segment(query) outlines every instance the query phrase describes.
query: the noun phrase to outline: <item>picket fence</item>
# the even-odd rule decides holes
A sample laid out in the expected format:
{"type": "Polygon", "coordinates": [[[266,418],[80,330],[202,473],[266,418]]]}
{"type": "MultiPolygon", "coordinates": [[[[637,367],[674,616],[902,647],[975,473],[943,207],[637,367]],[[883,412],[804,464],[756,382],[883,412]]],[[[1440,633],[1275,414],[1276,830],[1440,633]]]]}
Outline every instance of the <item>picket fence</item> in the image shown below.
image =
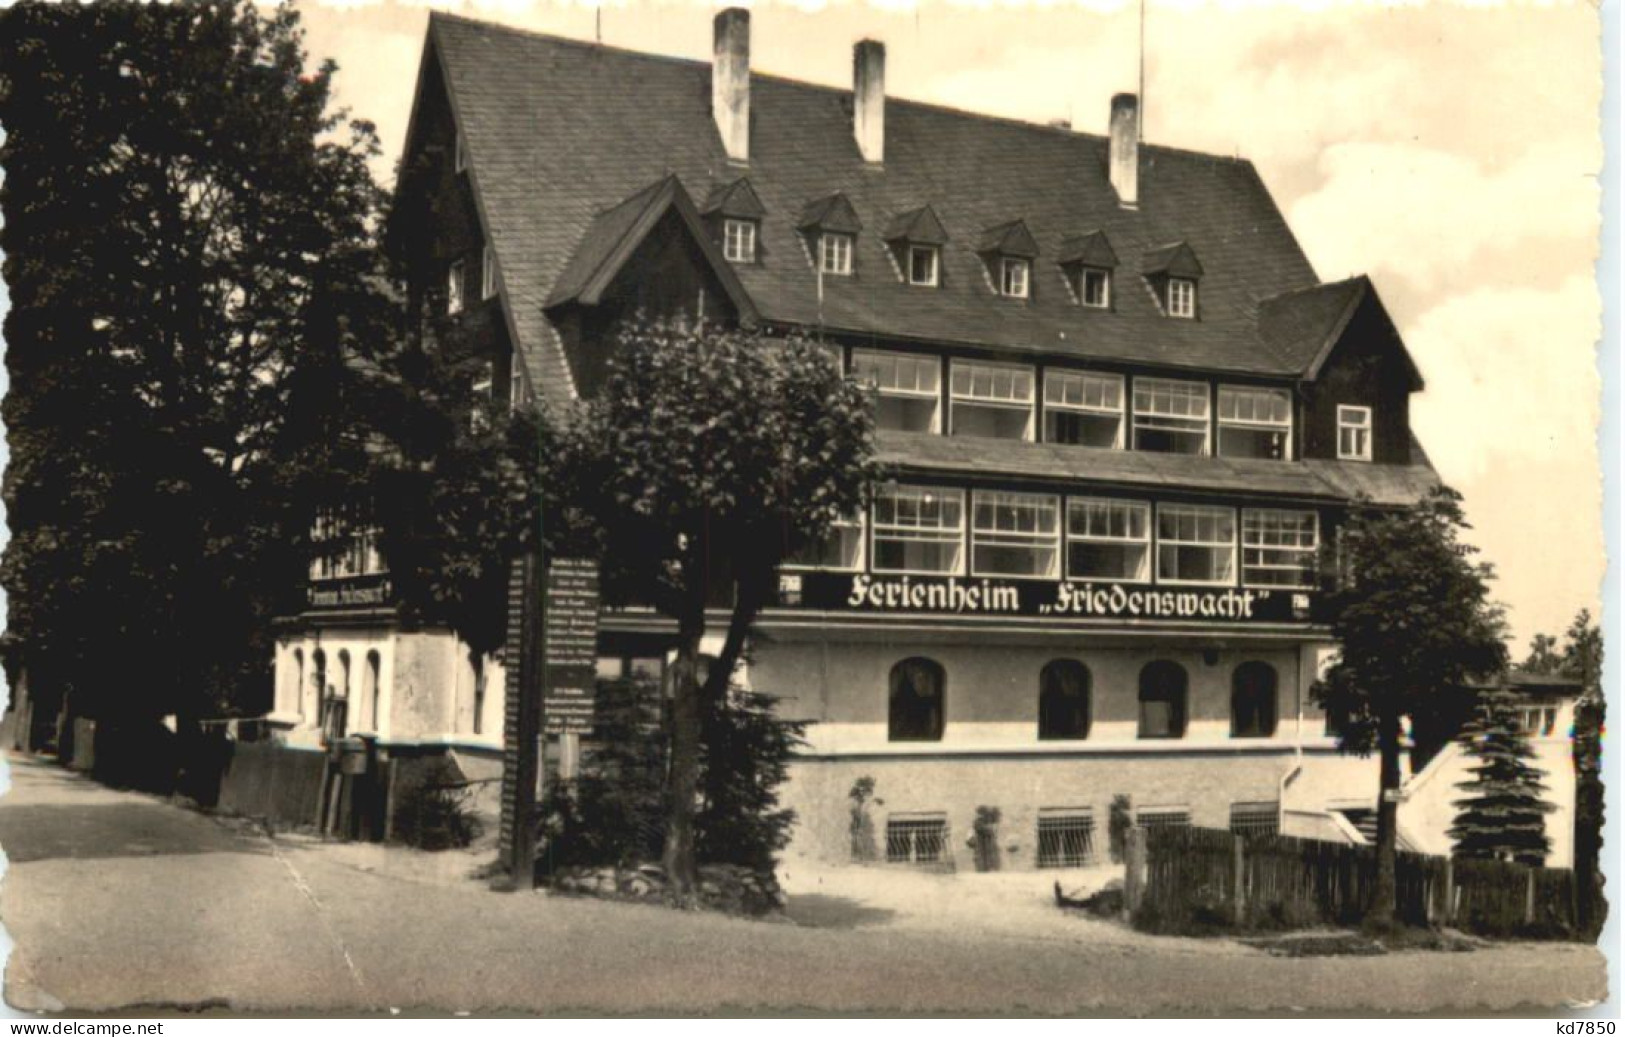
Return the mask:
{"type": "MultiPolygon", "coordinates": [[[[1136,835],[1128,866],[1143,868],[1143,878],[1131,874],[1127,886],[1136,925],[1161,931],[1187,931],[1195,929],[1274,929],[1326,924],[1358,924],[1369,906],[1377,873],[1374,848],[1279,836],[1240,836],[1224,830],[1189,827],[1154,829],[1136,835]]],[[[1458,860],[1401,851],[1396,854],[1396,916],[1411,925],[1447,925],[1484,936],[1566,938],[1576,935],[1576,890],[1571,870],[1528,867],[1510,862],[1458,860]]]]}

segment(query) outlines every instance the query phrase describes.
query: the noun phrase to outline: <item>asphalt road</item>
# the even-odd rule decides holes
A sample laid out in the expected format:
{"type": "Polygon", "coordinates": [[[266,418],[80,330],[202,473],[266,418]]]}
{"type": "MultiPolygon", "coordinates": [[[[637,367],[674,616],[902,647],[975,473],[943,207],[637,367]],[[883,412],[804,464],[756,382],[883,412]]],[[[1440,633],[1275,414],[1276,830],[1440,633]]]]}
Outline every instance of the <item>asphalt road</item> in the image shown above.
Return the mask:
{"type": "Polygon", "coordinates": [[[228,1006],[237,1011],[610,1013],[827,1012],[1109,1014],[1496,1012],[1566,1013],[1565,1004],[1604,997],[1606,965],[1595,948],[1523,944],[1464,954],[1417,952],[1358,958],[1281,959],[1225,941],[1094,940],[1086,926],[1067,937],[960,928],[922,931],[893,926],[858,904],[825,903],[801,916],[831,918],[830,927],[752,922],[632,905],[488,891],[474,881],[419,880],[355,866],[355,855],[307,840],[273,839],[147,796],[109,791],[52,765],[12,757],[10,794],[0,802],[0,844],[10,860],[0,895],[0,914],[18,948],[6,967],[6,1000],[15,1007],[61,1011],[228,1006]]]}

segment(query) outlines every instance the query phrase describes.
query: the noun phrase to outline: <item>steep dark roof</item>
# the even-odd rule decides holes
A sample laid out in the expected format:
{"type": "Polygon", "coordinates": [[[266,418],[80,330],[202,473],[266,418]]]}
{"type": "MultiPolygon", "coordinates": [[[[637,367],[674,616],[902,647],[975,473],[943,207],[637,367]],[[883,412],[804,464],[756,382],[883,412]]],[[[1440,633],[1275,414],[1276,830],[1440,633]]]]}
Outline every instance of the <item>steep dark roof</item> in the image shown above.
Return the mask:
{"type": "Polygon", "coordinates": [[[1067,238],[1062,242],[1057,262],[1063,265],[1079,264],[1101,268],[1115,268],[1118,264],[1118,259],[1105,234],[1099,230],[1087,234],[1067,238]]]}
{"type": "MultiPolygon", "coordinates": [[[[1394,343],[1399,341],[1398,332],[1368,277],[1360,275],[1345,280],[1285,293],[1264,300],[1259,304],[1257,324],[1261,340],[1279,356],[1282,364],[1299,369],[1306,378],[1314,379],[1362,307],[1370,307],[1378,320],[1384,323],[1394,343]]],[[[1412,390],[1423,388],[1422,378],[1411,357],[1401,346],[1399,351],[1407,367],[1412,390]]]]}
{"type": "Polygon", "coordinates": [[[797,225],[798,229],[825,231],[848,234],[858,234],[862,229],[863,224],[850,202],[844,194],[838,192],[814,201],[806,206],[797,225]]]}
{"type": "MultiPolygon", "coordinates": [[[[746,174],[763,208],[761,261],[736,271],[763,320],[843,331],[936,343],[973,345],[1182,368],[1296,378],[1303,371],[1263,344],[1254,321],[1259,299],[1317,284],[1315,276],[1250,162],[1151,145],[1142,146],[1139,208],[1122,209],[1106,179],[1106,138],[895,99],[886,100],[887,160],[879,169],[862,161],[851,132],[850,92],[753,74],[751,156],[747,171],[728,161],[710,114],[710,64],[655,56],[519,31],[436,12],[430,16],[428,56],[440,64],[470,158],[472,182],[504,275],[504,296],[520,346],[526,353],[558,349],[543,308],[596,216],[669,173],[700,198],[746,174]],[[865,228],[884,229],[893,215],[930,205],[946,232],[942,288],[926,293],[898,281],[887,262],[864,262],[861,257],[885,246],[873,229],[860,234],[858,276],[826,280],[823,302],[795,235],[807,203],[842,192],[865,228]],[[1102,230],[1120,255],[1138,256],[1174,240],[1190,243],[1205,267],[1202,320],[1174,322],[1161,316],[1149,292],[1120,291],[1114,312],[1077,307],[1059,287],[1062,240],[1102,230]],[[1039,249],[1034,298],[1018,309],[986,292],[981,260],[973,251],[985,228],[1023,218],[1039,249]]],[[[538,378],[559,369],[559,355],[526,357],[538,378]]]]}
{"type": "Polygon", "coordinates": [[[928,205],[897,215],[889,222],[883,235],[885,241],[902,241],[922,245],[944,245],[949,240],[946,230],[932,208],[928,205]]]}
{"type": "Polygon", "coordinates": [[[727,217],[750,219],[759,219],[767,212],[749,182],[748,178],[741,178],[729,183],[718,185],[701,208],[701,212],[706,215],[717,214],[727,217]]]}
{"type": "Polygon", "coordinates": [[[1146,274],[1161,274],[1178,278],[1201,278],[1205,271],[1188,242],[1181,241],[1147,251],[1142,258],[1142,272],[1146,274]]]}
{"type": "Polygon", "coordinates": [[[1033,259],[1039,255],[1040,249],[1034,237],[1024,221],[1018,219],[986,229],[980,237],[977,247],[978,252],[1033,259]]]}

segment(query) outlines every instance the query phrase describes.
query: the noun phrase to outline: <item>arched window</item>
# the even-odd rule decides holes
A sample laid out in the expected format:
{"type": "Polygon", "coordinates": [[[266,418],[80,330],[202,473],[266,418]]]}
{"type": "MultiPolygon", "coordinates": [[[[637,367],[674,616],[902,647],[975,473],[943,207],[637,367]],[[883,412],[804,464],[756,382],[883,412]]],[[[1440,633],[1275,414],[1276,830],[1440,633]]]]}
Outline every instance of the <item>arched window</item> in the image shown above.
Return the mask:
{"type": "Polygon", "coordinates": [[[1277,673],[1273,666],[1259,661],[1249,661],[1235,668],[1232,679],[1232,737],[1270,737],[1275,734],[1277,723],[1277,673]]]}
{"type": "Polygon", "coordinates": [[[366,667],[364,672],[363,699],[369,722],[369,730],[375,732],[379,731],[380,715],[380,672],[381,666],[379,653],[373,649],[366,655],[366,667]]]}
{"type": "Polygon", "coordinates": [[[1139,685],[1139,738],[1180,738],[1184,736],[1187,716],[1188,678],[1183,667],[1170,661],[1160,660],[1147,664],[1141,671],[1139,685]]]}
{"type": "Polygon", "coordinates": [[[314,707],[313,714],[318,726],[322,723],[323,709],[327,696],[326,656],[324,650],[318,648],[313,651],[311,657],[312,674],[311,679],[311,684],[314,690],[312,700],[314,707]]]}
{"type": "Polygon", "coordinates": [[[934,661],[923,658],[910,658],[897,663],[891,670],[889,684],[889,741],[940,741],[943,735],[945,718],[945,675],[942,667],[934,661]]]}
{"type": "Polygon", "coordinates": [[[1041,672],[1040,681],[1038,736],[1040,740],[1079,740],[1087,738],[1091,721],[1090,702],[1091,683],[1089,670],[1079,660],[1061,659],[1048,663],[1041,672]]]}

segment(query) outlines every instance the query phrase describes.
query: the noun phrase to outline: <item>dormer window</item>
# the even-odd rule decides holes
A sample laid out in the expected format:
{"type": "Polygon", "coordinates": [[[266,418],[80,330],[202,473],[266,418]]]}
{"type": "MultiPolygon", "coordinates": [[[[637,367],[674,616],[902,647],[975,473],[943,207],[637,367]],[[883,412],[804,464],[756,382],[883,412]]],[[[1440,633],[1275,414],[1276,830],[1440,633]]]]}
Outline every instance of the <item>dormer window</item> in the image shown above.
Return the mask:
{"type": "Polygon", "coordinates": [[[825,274],[848,276],[852,275],[854,236],[850,234],[829,232],[819,234],[819,269],[825,274]]]}
{"type": "Polygon", "coordinates": [[[1169,278],[1167,285],[1167,309],[1169,316],[1189,319],[1196,317],[1196,282],[1190,279],[1178,278],[1169,278]]]}
{"type": "Polygon", "coordinates": [[[1338,405],[1337,410],[1338,436],[1338,459],[1370,461],[1372,457],[1372,408],[1365,406],[1338,405]]]}
{"type": "Polygon", "coordinates": [[[1197,283],[1204,271],[1194,252],[1186,242],[1177,242],[1149,251],[1144,255],[1142,271],[1165,316],[1178,319],[1196,319],[1198,315],[1197,283]]]}
{"type": "Polygon", "coordinates": [[[757,224],[753,219],[725,218],[723,224],[723,248],[725,260],[735,263],[754,263],[756,259],[757,237],[757,224]]]}
{"type": "Polygon", "coordinates": [[[894,216],[882,234],[897,265],[900,277],[910,285],[922,287],[938,287],[942,284],[941,249],[948,239],[947,233],[929,205],[894,216]]]}
{"type": "Polygon", "coordinates": [[[463,311],[465,303],[465,263],[460,259],[451,263],[448,270],[446,312],[450,315],[456,315],[463,311]]]}
{"type": "Polygon", "coordinates": [[[1030,292],[1030,261],[1023,258],[1001,257],[1000,263],[999,293],[1009,298],[1028,299],[1030,292]]]}
{"type": "Polygon", "coordinates": [[[936,246],[926,245],[909,245],[908,250],[908,280],[911,285],[934,287],[939,284],[939,264],[940,252],[936,246]]]}
{"type": "Polygon", "coordinates": [[[1076,291],[1081,305],[1091,308],[1105,309],[1110,307],[1110,274],[1108,270],[1083,267],[1079,269],[1076,291]]]}

